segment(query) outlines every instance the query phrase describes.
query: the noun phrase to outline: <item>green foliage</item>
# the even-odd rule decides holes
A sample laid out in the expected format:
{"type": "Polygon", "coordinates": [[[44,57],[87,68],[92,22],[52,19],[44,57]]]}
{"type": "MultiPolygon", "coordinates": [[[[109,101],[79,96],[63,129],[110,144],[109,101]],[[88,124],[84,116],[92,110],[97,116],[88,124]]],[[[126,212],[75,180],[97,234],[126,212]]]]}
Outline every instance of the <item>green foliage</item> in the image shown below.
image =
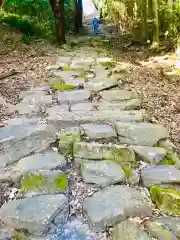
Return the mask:
{"type": "MultiPolygon", "coordinates": [[[[0,22],[5,23],[9,26],[23,34],[23,39],[25,43],[29,43],[33,38],[45,38],[54,42],[55,38],[55,19],[50,5],[48,0],[5,0],[3,6],[3,10],[0,10],[0,22]]],[[[69,0],[71,1],[66,1],[65,8],[65,24],[66,30],[72,29],[73,23],[74,13],[73,15],[74,4],[73,0],[69,0]]]]}

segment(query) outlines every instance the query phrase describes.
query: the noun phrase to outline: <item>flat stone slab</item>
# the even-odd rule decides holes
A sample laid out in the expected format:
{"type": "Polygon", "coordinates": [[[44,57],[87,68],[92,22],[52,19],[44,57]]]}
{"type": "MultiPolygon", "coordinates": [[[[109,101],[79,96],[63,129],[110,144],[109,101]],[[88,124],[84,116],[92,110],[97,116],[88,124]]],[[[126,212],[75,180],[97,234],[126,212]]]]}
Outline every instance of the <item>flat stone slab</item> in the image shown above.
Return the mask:
{"type": "Polygon", "coordinates": [[[21,180],[21,193],[23,197],[29,197],[46,194],[55,194],[65,192],[68,188],[68,181],[67,176],[63,171],[59,170],[43,170],[36,172],[32,172],[28,174],[25,174],[21,180]]]}
{"type": "Polygon", "coordinates": [[[170,240],[178,240],[178,239],[171,231],[170,232],[168,228],[164,227],[158,223],[154,221],[147,221],[146,223],[145,221],[145,226],[147,231],[151,234],[151,236],[157,239],[170,240]]]}
{"type": "Polygon", "coordinates": [[[67,102],[71,103],[80,102],[87,100],[88,102],[88,100],[91,96],[91,92],[87,90],[75,90],[73,91],[66,91],[58,93],[58,102],[62,104],[63,103],[67,102]]]}
{"type": "Polygon", "coordinates": [[[130,146],[133,150],[140,158],[141,160],[151,164],[157,164],[161,162],[164,158],[167,153],[167,150],[163,148],[157,147],[140,146],[130,146]]]}
{"type": "Polygon", "coordinates": [[[139,217],[152,216],[152,210],[153,206],[151,201],[144,192],[140,192],[140,191],[130,187],[126,186],[112,186],[104,189],[96,193],[91,197],[85,199],[83,206],[84,211],[87,216],[88,222],[91,227],[96,231],[105,230],[106,227],[113,226],[117,223],[127,219],[129,217],[133,217],[137,216],[139,217]]]}
{"type": "Polygon", "coordinates": [[[53,111],[49,112],[49,116],[47,118],[47,122],[51,125],[58,129],[76,126],[78,126],[81,124],[90,123],[111,124],[115,122],[115,121],[128,122],[140,122],[144,120],[144,111],[139,111],[133,110],[135,111],[81,111],[67,112],[63,111],[59,112],[53,111]]]}
{"type": "Polygon", "coordinates": [[[152,239],[143,229],[140,225],[141,224],[136,223],[135,221],[131,220],[128,219],[128,220],[122,222],[116,225],[115,226],[112,231],[112,233],[111,235],[113,240],[150,240],[152,239]]]}
{"type": "Polygon", "coordinates": [[[54,115],[60,112],[68,112],[69,111],[69,107],[68,103],[63,103],[65,104],[56,105],[46,109],[46,113],[51,116],[52,115],[54,115]]]}
{"type": "Polygon", "coordinates": [[[178,217],[170,217],[162,216],[158,218],[153,220],[153,222],[154,222],[164,227],[164,228],[168,228],[172,233],[178,237],[179,240],[180,234],[180,218],[178,217]]]}
{"type": "Polygon", "coordinates": [[[75,110],[75,112],[78,111],[91,111],[96,110],[96,107],[97,103],[91,102],[83,102],[79,103],[71,104],[70,109],[70,111],[74,112],[75,110]]]}
{"type": "Polygon", "coordinates": [[[104,144],[94,142],[90,143],[84,142],[76,142],[74,145],[73,153],[75,158],[80,158],[94,160],[111,160],[117,163],[122,164],[128,163],[131,164],[136,164],[135,155],[133,151],[129,148],[125,146],[122,145],[104,144]]]}
{"type": "Polygon", "coordinates": [[[118,86],[118,83],[116,79],[104,78],[100,79],[98,78],[94,78],[94,79],[84,84],[84,88],[86,89],[86,88],[94,92],[99,92],[103,90],[107,90],[106,89],[118,86]]]}
{"type": "Polygon", "coordinates": [[[81,172],[84,182],[88,183],[92,183],[97,185],[100,186],[107,186],[111,185],[125,181],[125,174],[121,167],[117,164],[111,161],[105,160],[107,161],[84,161],[81,165],[81,172]]]}
{"type": "Polygon", "coordinates": [[[76,111],[74,113],[74,119],[80,123],[82,124],[84,123],[88,123],[92,122],[97,123],[111,123],[115,121],[130,122],[141,122],[144,120],[145,112],[142,110],[125,111],[115,110],[105,110],[103,111],[88,111],[90,112],[76,111]]]}
{"type": "Polygon", "coordinates": [[[50,95],[48,95],[42,91],[38,92],[40,91],[36,92],[35,90],[34,94],[27,95],[26,98],[25,96],[21,102],[26,103],[30,105],[48,105],[52,104],[52,96],[50,95]]]}
{"type": "Polygon", "coordinates": [[[116,132],[115,131],[112,126],[103,124],[84,124],[80,126],[85,137],[86,138],[89,140],[93,140],[106,139],[116,138],[117,136],[116,132]]]}
{"type": "Polygon", "coordinates": [[[176,169],[174,166],[168,165],[157,165],[159,166],[154,166],[145,168],[141,170],[141,176],[142,182],[144,186],[149,187],[152,185],[159,185],[164,183],[168,184],[175,183],[180,183],[180,170],[176,169]]]}
{"type": "Polygon", "coordinates": [[[57,112],[53,110],[49,112],[49,116],[47,118],[47,122],[51,125],[52,125],[58,130],[62,129],[60,128],[65,128],[69,127],[78,126],[79,124],[79,123],[75,118],[75,117],[77,118],[76,114],[72,112],[60,111],[62,112],[57,112]]]}
{"type": "Polygon", "coordinates": [[[35,118],[37,117],[31,118],[23,117],[22,115],[22,117],[10,119],[5,121],[5,124],[10,125],[35,125],[41,122],[41,118],[35,118]]]}
{"type": "Polygon", "coordinates": [[[66,166],[66,162],[67,163],[63,155],[60,154],[51,150],[47,151],[46,151],[29,156],[21,159],[19,161],[14,167],[13,170],[19,171],[19,172],[23,174],[33,172],[44,170],[52,170],[58,168],[60,169],[66,166]]]}
{"type": "Polygon", "coordinates": [[[124,100],[116,102],[110,102],[102,100],[100,100],[98,107],[98,108],[100,111],[105,110],[133,110],[139,108],[141,103],[140,99],[131,99],[127,100],[124,100]]]}
{"type": "Polygon", "coordinates": [[[117,101],[127,100],[137,98],[137,94],[136,93],[132,91],[122,90],[110,90],[108,91],[104,91],[98,94],[103,98],[103,99],[110,102],[117,101]]]}
{"type": "Polygon", "coordinates": [[[33,152],[41,151],[47,148],[50,144],[56,140],[56,133],[55,128],[49,125],[45,124],[39,124],[37,125],[16,125],[8,126],[4,128],[1,128],[0,135],[0,160],[1,164],[0,165],[3,166],[11,164],[28,155],[33,152]]]}
{"type": "Polygon", "coordinates": [[[139,124],[133,123],[116,122],[115,125],[115,127],[119,136],[119,139],[120,143],[130,144],[135,145],[139,145],[154,146],[159,140],[164,139],[169,137],[169,135],[168,131],[164,126],[159,124],[145,123],[137,123],[139,124]]]}
{"type": "Polygon", "coordinates": [[[20,229],[25,229],[31,234],[35,235],[40,236],[46,233],[51,223],[55,217],[59,214],[61,215],[61,221],[62,227],[64,224],[68,216],[69,212],[68,199],[63,195],[59,194],[57,195],[46,195],[29,198],[18,200],[14,200],[4,204],[0,210],[0,217],[1,221],[11,228],[20,229]]]}

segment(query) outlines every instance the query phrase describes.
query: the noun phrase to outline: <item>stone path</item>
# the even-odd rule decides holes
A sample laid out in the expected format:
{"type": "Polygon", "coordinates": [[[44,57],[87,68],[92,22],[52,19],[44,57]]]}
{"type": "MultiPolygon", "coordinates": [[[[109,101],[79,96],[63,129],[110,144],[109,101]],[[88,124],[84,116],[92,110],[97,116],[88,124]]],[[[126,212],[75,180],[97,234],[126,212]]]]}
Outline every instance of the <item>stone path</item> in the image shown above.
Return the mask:
{"type": "Polygon", "coordinates": [[[20,93],[21,102],[16,106],[18,112],[17,117],[6,122],[7,126],[0,129],[0,182],[12,182],[19,190],[15,199],[6,203],[0,208],[0,219],[4,226],[0,231],[0,239],[13,239],[48,240],[130,240],[134,239],[139,240],[153,239],[164,240],[180,239],[180,180],[179,159],[168,147],[169,133],[163,125],[149,123],[145,112],[140,106],[141,101],[135,92],[123,89],[120,68],[117,74],[117,64],[110,58],[98,57],[96,53],[99,49],[92,49],[88,44],[72,52],[62,50],[62,56],[58,57],[56,65],[47,67],[50,76],[47,83],[20,93]]]}

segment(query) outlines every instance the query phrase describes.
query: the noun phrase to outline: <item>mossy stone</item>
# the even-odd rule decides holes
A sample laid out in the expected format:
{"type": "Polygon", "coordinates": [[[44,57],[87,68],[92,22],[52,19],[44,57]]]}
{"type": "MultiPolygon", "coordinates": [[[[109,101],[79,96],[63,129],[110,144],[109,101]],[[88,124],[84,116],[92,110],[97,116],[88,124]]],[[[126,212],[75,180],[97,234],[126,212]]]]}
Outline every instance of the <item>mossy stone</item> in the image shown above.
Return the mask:
{"type": "Polygon", "coordinates": [[[180,166],[180,160],[176,153],[172,151],[168,151],[166,155],[163,160],[158,164],[163,165],[175,165],[180,166]]]}
{"type": "Polygon", "coordinates": [[[47,193],[55,192],[64,191],[67,189],[68,185],[67,175],[62,172],[60,173],[57,171],[41,171],[43,172],[32,173],[24,175],[24,176],[21,183],[21,191],[22,193],[31,192],[49,192],[47,193]]]}
{"type": "Polygon", "coordinates": [[[150,234],[154,237],[158,239],[169,240],[173,240],[171,239],[175,240],[177,239],[175,235],[170,231],[157,222],[146,221],[145,226],[150,234]]]}
{"type": "Polygon", "coordinates": [[[177,216],[180,216],[180,191],[178,191],[174,189],[163,188],[159,186],[151,186],[150,191],[151,197],[152,199],[163,213],[170,214],[177,216]]]}
{"type": "Polygon", "coordinates": [[[72,131],[64,131],[60,132],[58,138],[59,136],[59,149],[62,154],[67,157],[68,156],[72,157],[73,155],[73,149],[74,143],[80,141],[81,139],[80,133],[76,127],[73,132],[73,128],[72,131]]]}
{"type": "Polygon", "coordinates": [[[16,240],[26,240],[30,239],[29,236],[29,234],[28,233],[24,231],[19,231],[21,230],[17,231],[19,230],[14,230],[14,235],[13,239],[16,240]]]}
{"type": "Polygon", "coordinates": [[[52,83],[52,88],[55,90],[63,90],[61,91],[74,89],[77,87],[74,85],[70,84],[58,83],[54,83],[53,85],[52,83]]]}

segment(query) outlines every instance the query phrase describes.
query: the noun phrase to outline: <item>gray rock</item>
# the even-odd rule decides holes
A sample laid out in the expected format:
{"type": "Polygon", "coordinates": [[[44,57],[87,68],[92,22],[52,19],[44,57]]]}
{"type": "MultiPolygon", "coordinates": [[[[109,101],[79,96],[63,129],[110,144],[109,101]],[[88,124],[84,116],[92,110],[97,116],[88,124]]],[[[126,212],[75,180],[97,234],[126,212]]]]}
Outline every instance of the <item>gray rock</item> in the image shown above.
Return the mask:
{"type": "Polygon", "coordinates": [[[110,102],[117,101],[127,100],[135,98],[137,98],[137,94],[136,93],[132,91],[122,90],[111,90],[107,91],[104,91],[100,93],[100,96],[104,99],[110,102]]]}
{"type": "Polygon", "coordinates": [[[45,106],[41,105],[31,104],[25,103],[27,102],[21,102],[15,106],[15,108],[19,115],[25,115],[32,116],[37,115],[41,113],[44,113],[45,111],[45,106]]]}
{"type": "Polygon", "coordinates": [[[140,103],[141,103],[140,99],[130,99],[128,100],[124,100],[116,102],[111,102],[103,101],[101,100],[99,104],[98,108],[100,111],[105,110],[118,110],[116,109],[123,110],[132,110],[136,109],[140,107],[140,103]]]}
{"type": "Polygon", "coordinates": [[[153,222],[155,222],[165,227],[166,228],[167,228],[172,232],[179,238],[180,238],[180,218],[178,217],[167,217],[164,216],[160,217],[154,220],[153,222]]]}
{"type": "Polygon", "coordinates": [[[41,151],[49,147],[50,143],[54,142],[56,139],[56,133],[55,128],[46,124],[40,124],[38,125],[24,125],[10,126],[3,128],[1,128],[0,137],[0,162],[1,162],[0,166],[8,165],[13,163],[26,156],[33,152],[41,151]]]}
{"type": "Polygon", "coordinates": [[[125,174],[121,167],[117,164],[111,161],[105,160],[107,161],[87,161],[82,163],[81,168],[81,172],[83,179],[86,183],[92,183],[101,186],[108,186],[119,182],[123,182],[125,179],[125,174]]]}
{"type": "Polygon", "coordinates": [[[68,187],[68,182],[67,175],[63,172],[60,170],[48,171],[50,170],[41,170],[43,171],[34,172],[27,174],[24,175],[21,181],[21,193],[23,197],[29,197],[41,195],[46,194],[52,194],[61,193],[67,191],[68,187]]]}
{"type": "Polygon", "coordinates": [[[94,142],[90,143],[84,142],[76,142],[74,145],[73,154],[74,152],[74,157],[79,158],[94,160],[111,160],[121,164],[129,163],[131,165],[136,165],[135,155],[133,151],[129,148],[126,146],[121,145],[117,145],[103,144],[94,142]]]}
{"type": "Polygon", "coordinates": [[[96,234],[91,231],[88,226],[88,225],[77,219],[75,219],[68,222],[67,223],[64,227],[63,229],[57,229],[56,233],[54,234],[53,235],[52,239],[55,240],[90,240],[97,239],[97,238],[96,234]]]}
{"type": "Polygon", "coordinates": [[[8,240],[12,239],[14,235],[13,231],[4,229],[0,229],[0,240],[8,240]]]}
{"type": "Polygon", "coordinates": [[[145,168],[141,170],[141,174],[142,182],[144,186],[149,187],[152,185],[156,185],[166,183],[170,184],[171,183],[180,183],[180,170],[177,170],[174,166],[168,165],[157,165],[159,166],[154,166],[145,168]]]}
{"type": "Polygon", "coordinates": [[[5,124],[10,125],[34,125],[40,123],[41,119],[39,118],[33,118],[19,117],[21,118],[16,118],[10,119],[5,121],[5,124]]]}
{"type": "Polygon", "coordinates": [[[103,78],[99,79],[98,77],[98,79],[94,78],[94,79],[84,84],[84,88],[87,89],[91,90],[89,91],[99,92],[106,89],[110,88],[115,87],[119,84],[118,83],[116,79],[103,78]]]}
{"type": "Polygon", "coordinates": [[[80,103],[73,104],[70,106],[70,110],[73,111],[91,111],[96,110],[96,104],[91,102],[84,102],[80,103]]]}
{"type": "Polygon", "coordinates": [[[61,65],[61,64],[65,64],[70,65],[71,61],[71,57],[59,56],[58,56],[56,61],[56,65],[62,66],[61,65]]]}
{"type": "Polygon", "coordinates": [[[67,102],[72,103],[85,101],[86,100],[87,102],[91,95],[91,92],[87,90],[83,90],[83,89],[81,90],[77,90],[69,91],[59,92],[58,95],[58,102],[62,104],[63,103],[67,102]]]}
{"type": "Polygon", "coordinates": [[[105,110],[103,111],[80,111],[74,111],[74,119],[80,123],[82,124],[85,123],[102,123],[106,124],[110,123],[114,123],[114,121],[129,122],[142,122],[144,119],[145,112],[142,110],[137,111],[137,110],[130,111],[112,110],[105,110]]]}
{"type": "Polygon", "coordinates": [[[112,240],[151,240],[151,238],[143,229],[139,224],[134,221],[130,220],[126,220],[118,224],[113,228],[112,233],[112,240]]]}
{"type": "Polygon", "coordinates": [[[116,133],[112,126],[108,125],[100,124],[83,124],[85,125],[81,125],[81,127],[85,136],[86,137],[90,140],[109,139],[118,137],[117,136],[116,133]]]}
{"type": "Polygon", "coordinates": [[[23,98],[24,99],[20,102],[25,103],[26,103],[30,105],[48,105],[52,104],[52,97],[51,95],[47,95],[42,91],[35,91],[34,94],[30,94],[23,98]]]}
{"type": "Polygon", "coordinates": [[[46,109],[47,114],[50,116],[52,116],[56,114],[56,113],[63,112],[68,112],[69,110],[69,105],[67,104],[63,104],[59,105],[56,105],[52,107],[46,109]]]}
{"type": "Polygon", "coordinates": [[[138,155],[141,160],[151,164],[157,164],[161,162],[164,158],[167,152],[168,151],[163,148],[155,147],[139,146],[130,146],[133,150],[138,155]]]}
{"type": "Polygon", "coordinates": [[[63,195],[59,194],[57,195],[46,195],[29,198],[18,200],[14,200],[3,205],[0,210],[0,217],[1,221],[7,225],[12,228],[19,229],[26,229],[29,233],[37,236],[41,236],[47,232],[48,228],[55,217],[61,213],[62,219],[61,225],[63,226],[68,216],[69,212],[68,199],[63,195]]]}
{"type": "Polygon", "coordinates": [[[124,186],[112,186],[99,191],[91,197],[85,199],[83,206],[84,211],[87,216],[89,225],[95,230],[98,231],[105,230],[105,228],[109,226],[113,226],[117,223],[122,221],[129,217],[133,217],[137,216],[141,217],[150,216],[152,215],[152,210],[153,206],[150,200],[145,193],[130,187],[124,186]]]}
{"type": "Polygon", "coordinates": [[[170,231],[159,224],[160,223],[154,222],[149,221],[145,223],[145,226],[148,232],[154,237],[159,240],[178,240],[178,238],[170,231]]]}
{"type": "Polygon", "coordinates": [[[58,112],[54,111],[50,111],[49,114],[49,116],[47,118],[47,122],[51,125],[53,125],[57,130],[61,130],[60,129],[69,127],[78,126],[79,124],[79,123],[76,118],[77,118],[76,114],[72,112],[68,112],[64,111],[58,112]]]}
{"type": "Polygon", "coordinates": [[[52,170],[58,168],[62,168],[66,166],[66,161],[63,155],[60,154],[50,150],[48,151],[47,151],[23,158],[14,166],[13,170],[16,171],[14,170],[21,172],[22,174],[39,171],[42,170],[52,170]]]}
{"type": "Polygon", "coordinates": [[[153,146],[161,139],[167,138],[169,135],[168,131],[163,125],[147,123],[137,123],[139,124],[131,123],[117,122],[115,125],[117,132],[119,136],[119,141],[122,143],[130,144],[135,145],[140,145],[153,146]]]}

